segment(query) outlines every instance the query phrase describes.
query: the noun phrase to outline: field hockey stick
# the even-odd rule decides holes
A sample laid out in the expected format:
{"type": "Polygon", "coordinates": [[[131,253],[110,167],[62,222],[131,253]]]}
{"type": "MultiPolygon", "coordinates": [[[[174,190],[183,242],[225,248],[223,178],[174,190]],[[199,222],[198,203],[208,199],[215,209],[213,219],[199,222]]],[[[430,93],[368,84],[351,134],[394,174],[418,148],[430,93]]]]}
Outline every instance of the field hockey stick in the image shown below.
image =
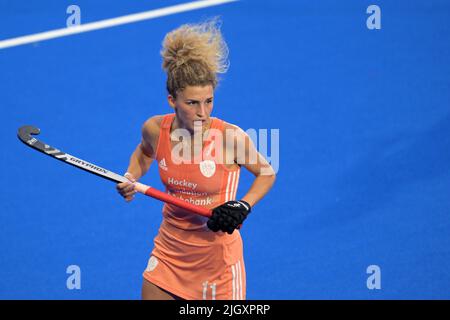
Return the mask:
{"type": "MultiPolygon", "coordinates": [[[[130,181],[125,177],[110,171],[61,151],[42,142],[31,135],[37,135],[40,133],[40,129],[34,126],[26,125],[18,129],[18,138],[25,144],[30,147],[47,155],[83,170],[109,180],[117,183],[128,182],[130,181]]],[[[192,212],[209,218],[212,214],[212,210],[197,206],[151,187],[135,181],[135,190],[141,193],[164,202],[172,204],[192,212]]]]}

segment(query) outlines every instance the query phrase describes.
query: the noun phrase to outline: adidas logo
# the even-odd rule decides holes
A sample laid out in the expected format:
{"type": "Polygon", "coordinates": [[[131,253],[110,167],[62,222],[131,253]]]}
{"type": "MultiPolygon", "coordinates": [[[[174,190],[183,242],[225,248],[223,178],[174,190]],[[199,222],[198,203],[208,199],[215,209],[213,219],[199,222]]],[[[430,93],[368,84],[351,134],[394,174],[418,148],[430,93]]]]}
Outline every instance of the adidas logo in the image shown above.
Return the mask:
{"type": "Polygon", "coordinates": [[[167,165],[166,164],[165,158],[163,158],[159,163],[159,167],[164,170],[167,171],[168,169],[167,165]]]}

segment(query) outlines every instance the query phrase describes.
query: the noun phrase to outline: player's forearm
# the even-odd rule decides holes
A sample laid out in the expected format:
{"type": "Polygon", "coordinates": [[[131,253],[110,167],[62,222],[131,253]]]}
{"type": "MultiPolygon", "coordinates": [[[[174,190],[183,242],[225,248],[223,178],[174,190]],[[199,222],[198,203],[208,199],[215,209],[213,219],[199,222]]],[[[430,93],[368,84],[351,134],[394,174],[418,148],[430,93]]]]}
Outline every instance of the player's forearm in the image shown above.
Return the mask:
{"type": "Polygon", "coordinates": [[[136,148],[132,155],[131,154],[129,165],[127,171],[128,172],[137,180],[146,174],[153,160],[153,158],[149,157],[143,153],[139,144],[136,148]]]}
{"type": "Polygon", "coordinates": [[[276,178],[275,174],[271,175],[260,175],[256,177],[252,185],[246,195],[241,199],[249,203],[252,207],[264,197],[270,190],[274,183],[276,178]]]}

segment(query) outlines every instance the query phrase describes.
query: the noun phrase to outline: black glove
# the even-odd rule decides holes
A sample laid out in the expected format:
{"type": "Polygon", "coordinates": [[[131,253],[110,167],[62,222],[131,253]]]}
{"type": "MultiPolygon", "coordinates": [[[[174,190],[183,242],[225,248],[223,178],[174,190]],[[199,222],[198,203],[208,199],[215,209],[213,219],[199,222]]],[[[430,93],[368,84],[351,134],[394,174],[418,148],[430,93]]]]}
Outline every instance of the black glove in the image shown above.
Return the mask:
{"type": "Polygon", "coordinates": [[[234,230],[240,226],[246,218],[251,210],[251,206],[245,201],[242,200],[238,201],[229,201],[213,209],[212,215],[207,222],[208,228],[215,232],[220,230],[229,234],[232,234],[234,230]]]}

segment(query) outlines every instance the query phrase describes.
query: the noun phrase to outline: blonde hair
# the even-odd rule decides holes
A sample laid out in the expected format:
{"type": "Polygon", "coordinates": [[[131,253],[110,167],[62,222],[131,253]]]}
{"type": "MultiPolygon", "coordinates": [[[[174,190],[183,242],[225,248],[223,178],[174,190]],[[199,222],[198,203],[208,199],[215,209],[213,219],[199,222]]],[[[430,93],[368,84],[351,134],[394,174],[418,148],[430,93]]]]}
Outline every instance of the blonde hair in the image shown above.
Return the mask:
{"type": "Polygon", "coordinates": [[[163,58],[162,68],[167,72],[167,90],[171,95],[175,97],[177,92],[189,86],[199,86],[212,85],[214,89],[218,83],[217,73],[226,73],[229,65],[228,60],[228,49],[220,31],[217,19],[215,19],[199,24],[185,24],[167,34],[164,39],[161,54],[163,58]]]}

